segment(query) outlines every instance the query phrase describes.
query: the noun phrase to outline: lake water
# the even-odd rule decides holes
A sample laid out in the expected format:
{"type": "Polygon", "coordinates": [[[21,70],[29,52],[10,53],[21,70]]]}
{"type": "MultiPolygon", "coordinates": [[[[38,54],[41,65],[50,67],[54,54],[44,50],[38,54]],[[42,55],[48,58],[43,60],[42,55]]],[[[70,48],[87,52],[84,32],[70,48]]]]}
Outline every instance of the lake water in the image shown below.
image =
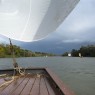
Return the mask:
{"type": "MultiPolygon", "coordinates": [[[[68,85],[68,87],[74,91],[76,95],[95,95],[95,58],[86,58],[70,57],[32,57],[34,58],[29,57],[27,58],[17,58],[17,62],[20,66],[25,67],[48,67],[61,78],[61,81],[62,79],[64,83],[68,85]]],[[[11,58],[0,58],[0,69],[12,68],[12,63],[13,63],[11,58]]]]}

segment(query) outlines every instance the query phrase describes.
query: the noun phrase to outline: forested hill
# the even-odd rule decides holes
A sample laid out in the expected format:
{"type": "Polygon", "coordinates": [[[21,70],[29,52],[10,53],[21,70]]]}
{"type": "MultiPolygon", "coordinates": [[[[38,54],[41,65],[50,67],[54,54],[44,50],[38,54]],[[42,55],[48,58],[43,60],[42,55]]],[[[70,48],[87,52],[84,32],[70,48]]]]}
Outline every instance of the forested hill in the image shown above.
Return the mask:
{"type": "MultiPolygon", "coordinates": [[[[95,57],[95,45],[88,45],[86,46],[82,46],[79,50],[73,49],[72,48],[71,55],[74,57],[78,57],[80,52],[81,54],[81,56],[86,57],[95,57]]],[[[68,52],[66,52],[62,55],[65,56],[69,55],[68,54],[68,52]]]]}
{"type": "MultiPolygon", "coordinates": [[[[45,53],[41,52],[33,52],[29,50],[23,49],[21,47],[14,45],[13,46],[14,52],[16,57],[32,57],[45,56],[54,56],[54,54],[45,53]]],[[[0,56],[1,58],[8,57],[12,57],[10,47],[10,45],[6,44],[0,44],[0,56]]]]}

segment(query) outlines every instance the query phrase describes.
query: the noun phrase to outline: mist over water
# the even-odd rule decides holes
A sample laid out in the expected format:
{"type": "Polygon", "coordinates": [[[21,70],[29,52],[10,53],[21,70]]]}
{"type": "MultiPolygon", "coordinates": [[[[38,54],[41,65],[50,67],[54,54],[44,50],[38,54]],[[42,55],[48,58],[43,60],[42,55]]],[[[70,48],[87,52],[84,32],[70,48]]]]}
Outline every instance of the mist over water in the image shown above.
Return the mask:
{"type": "MultiPolygon", "coordinates": [[[[67,84],[68,87],[70,87],[70,89],[74,91],[76,95],[94,95],[95,93],[95,58],[89,58],[83,57],[85,58],[71,57],[29,57],[25,58],[17,58],[17,63],[22,67],[48,67],[62,79],[65,84],[67,84]]],[[[12,64],[13,62],[11,58],[0,58],[0,69],[13,68],[12,64]]]]}

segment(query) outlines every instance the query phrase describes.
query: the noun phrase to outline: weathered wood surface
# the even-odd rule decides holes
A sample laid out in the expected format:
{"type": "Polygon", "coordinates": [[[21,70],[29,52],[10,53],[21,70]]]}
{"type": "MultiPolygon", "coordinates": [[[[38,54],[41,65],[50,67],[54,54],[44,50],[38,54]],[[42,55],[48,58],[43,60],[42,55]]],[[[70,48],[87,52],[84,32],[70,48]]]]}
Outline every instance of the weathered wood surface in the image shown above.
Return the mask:
{"type": "MultiPolygon", "coordinates": [[[[47,68],[28,68],[26,69],[27,75],[23,76],[19,76],[19,78],[17,78],[7,85],[5,85],[1,87],[0,88],[0,95],[75,95],[74,92],[73,92],[69,89],[68,88],[53,72],[47,68]]],[[[7,74],[5,73],[11,74],[13,73],[13,69],[7,69],[9,70],[5,69],[7,70],[0,70],[0,74],[7,74]]],[[[5,81],[3,77],[0,77],[0,85],[2,85],[5,81]]]]}
{"type": "MultiPolygon", "coordinates": [[[[17,79],[10,83],[11,84],[5,85],[5,86],[0,88],[0,95],[56,95],[52,88],[47,80],[44,76],[40,77],[34,76],[34,77],[31,75],[27,76],[25,76],[17,78],[17,79]]],[[[5,82],[3,78],[0,78],[0,84],[1,84],[5,82]]]]}

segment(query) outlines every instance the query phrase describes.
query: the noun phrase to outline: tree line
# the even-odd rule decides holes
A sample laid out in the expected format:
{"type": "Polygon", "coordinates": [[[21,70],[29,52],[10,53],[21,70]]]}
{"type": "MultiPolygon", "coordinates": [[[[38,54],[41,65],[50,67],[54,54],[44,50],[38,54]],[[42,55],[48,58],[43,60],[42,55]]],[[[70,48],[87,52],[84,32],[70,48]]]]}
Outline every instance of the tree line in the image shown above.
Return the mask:
{"type": "MultiPolygon", "coordinates": [[[[21,47],[14,45],[13,44],[14,53],[16,57],[32,57],[45,56],[54,56],[54,54],[45,53],[41,52],[33,52],[29,50],[23,49],[21,47]]],[[[0,58],[2,58],[6,57],[4,58],[8,57],[12,57],[10,46],[11,45],[5,44],[0,44],[0,58]]]]}
{"type": "MultiPolygon", "coordinates": [[[[71,54],[73,57],[78,57],[80,52],[81,56],[86,57],[95,57],[95,45],[88,45],[86,46],[81,46],[81,48],[77,50],[76,49],[72,49],[71,54]]],[[[61,56],[67,56],[68,54],[68,52],[66,52],[61,56]]]]}

